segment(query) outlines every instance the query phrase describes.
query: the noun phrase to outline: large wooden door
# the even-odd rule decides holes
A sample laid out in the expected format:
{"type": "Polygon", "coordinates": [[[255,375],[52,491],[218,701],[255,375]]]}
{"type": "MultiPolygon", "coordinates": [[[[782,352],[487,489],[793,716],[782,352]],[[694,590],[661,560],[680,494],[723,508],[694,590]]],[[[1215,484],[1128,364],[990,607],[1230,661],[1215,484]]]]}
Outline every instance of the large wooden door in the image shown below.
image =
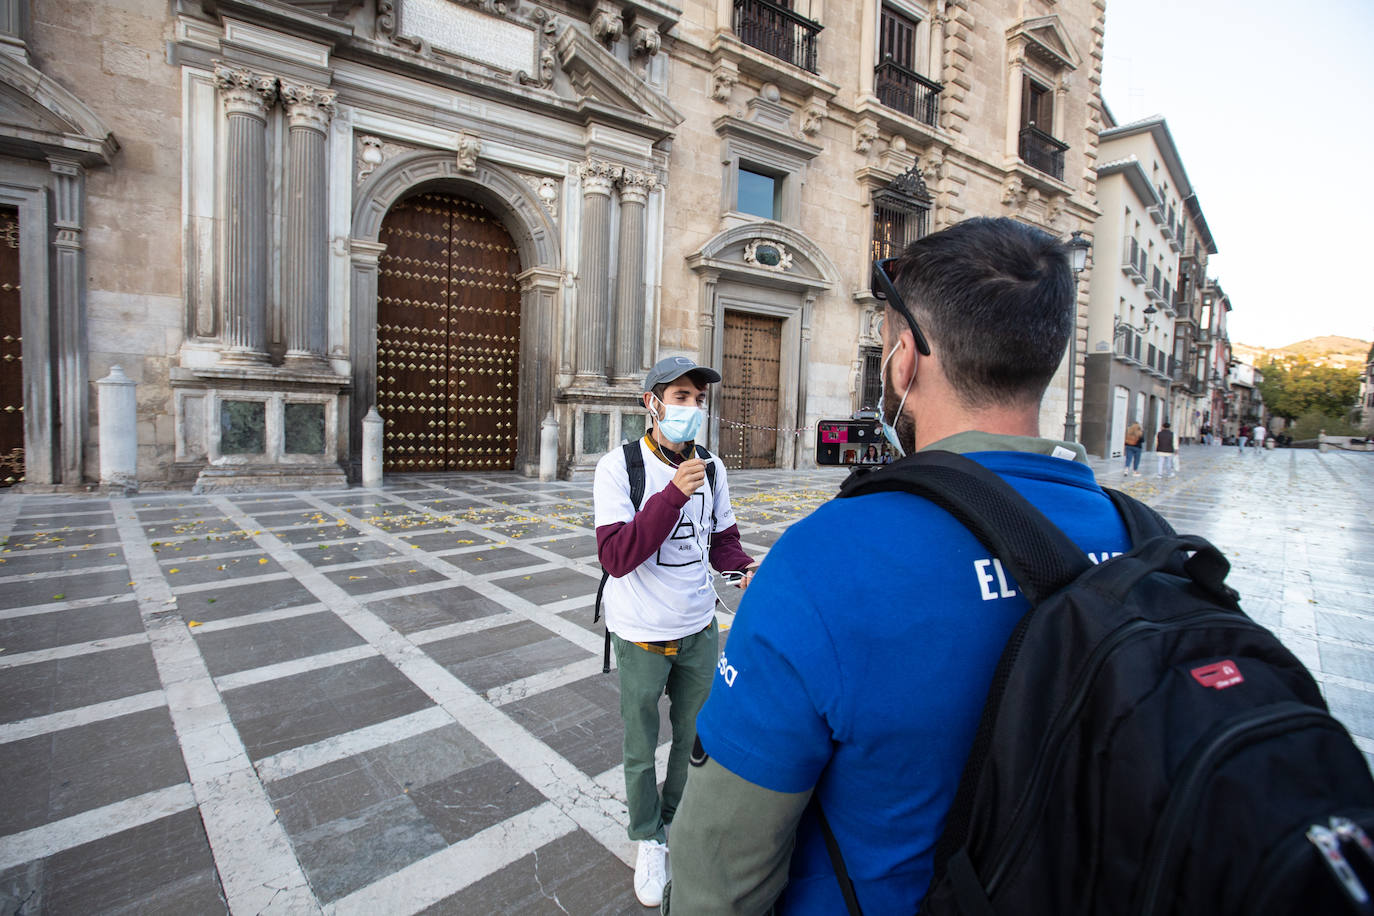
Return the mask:
{"type": "Polygon", "coordinates": [[[0,487],[9,487],[24,480],[24,420],[21,310],[18,210],[13,207],[0,207],[0,487]]]}
{"type": "Polygon", "coordinates": [[[384,218],[380,239],[388,246],[378,265],[378,411],[385,421],[384,469],[390,472],[513,469],[516,459],[520,313],[518,253],[509,235],[491,213],[472,201],[430,192],[398,203],[384,218]]]}
{"type": "Polygon", "coordinates": [[[782,319],[728,310],[724,314],[719,452],[729,469],[777,467],[782,319]]]}

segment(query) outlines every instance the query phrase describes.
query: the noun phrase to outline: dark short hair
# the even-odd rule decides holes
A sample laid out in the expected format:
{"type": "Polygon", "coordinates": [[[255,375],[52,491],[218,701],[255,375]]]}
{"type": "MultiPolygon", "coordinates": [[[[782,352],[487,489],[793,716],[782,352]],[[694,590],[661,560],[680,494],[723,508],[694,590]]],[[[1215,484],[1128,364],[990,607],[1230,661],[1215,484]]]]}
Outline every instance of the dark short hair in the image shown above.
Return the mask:
{"type": "Polygon", "coordinates": [[[922,238],[910,244],[893,265],[895,287],[927,335],[956,394],[969,406],[980,407],[1010,401],[1018,403],[1038,402],[1060,364],[1073,325],[1076,291],[1066,247],[1048,233],[1008,218],[973,218],[922,238]]]}

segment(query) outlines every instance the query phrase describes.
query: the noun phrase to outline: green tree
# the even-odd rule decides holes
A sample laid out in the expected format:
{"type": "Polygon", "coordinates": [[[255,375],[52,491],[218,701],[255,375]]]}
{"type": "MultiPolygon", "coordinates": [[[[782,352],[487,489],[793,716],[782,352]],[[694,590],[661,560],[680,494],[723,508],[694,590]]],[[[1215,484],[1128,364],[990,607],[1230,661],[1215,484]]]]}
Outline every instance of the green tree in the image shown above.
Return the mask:
{"type": "Polygon", "coordinates": [[[1257,385],[1270,414],[1281,416],[1291,420],[1316,411],[1329,417],[1341,417],[1357,402],[1360,374],[1358,370],[1315,365],[1305,358],[1299,357],[1283,363],[1271,359],[1260,370],[1264,379],[1257,385]]]}

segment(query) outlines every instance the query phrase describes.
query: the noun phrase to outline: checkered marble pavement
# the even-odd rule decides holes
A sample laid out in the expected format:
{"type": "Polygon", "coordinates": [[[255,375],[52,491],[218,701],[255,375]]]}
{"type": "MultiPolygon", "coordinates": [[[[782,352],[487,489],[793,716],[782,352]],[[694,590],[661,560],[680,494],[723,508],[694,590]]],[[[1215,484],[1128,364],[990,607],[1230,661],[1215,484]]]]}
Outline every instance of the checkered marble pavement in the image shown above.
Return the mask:
{"type": "MultiPolygon", "coordinates": [[[[590,618],[598,579],[588,482],[539,483],[508,473],[390,478],[383,489],[206,497],[169,493],[123,498],[5,494],[0,499],[0,760],[5,802],[0,808],[0,914],[88,912],[257,913],[642,913],[631,890],[615,679],[601,673],[602,635],[590,618]]],[[[1374,487],[1374,455],[1304,452],[1251,453],[1185,448],[1178,479],[1122,478],[1115,462],[1094,462],[1100,480],[1140,495],[1182,528],[1208,536],[1230,555],[1247,610],[1282,636],[1319,678],[1332,706],[1374,756],[1374,487]]],[[[731,472],[730,483],[747,550],[760,557],[791,522],[834,493],[843,470],[731,472]]],[[[731,606],[740,593],[718,586],[731,606]]]]}
{"type": "MultiPolygon", "coordinates": [[[[539,483],[510,474],[401,477],[381,490],[201,497],[181,493],[119,498],[5,494],[0,509],[0,771],[6,774],[0,817],[0,914],[43,912],[619,913],[640,910],[630,889],[616,679],[601,672],[602,634],[590,619],[598,580],[589,483],[539,483]]],[[[761,556],[790,522],[833,494],[843,472],[735,473],[730,478],[747,550],[761,556]]],[[[737,604],[739,591],[720,586],[723,598],[737,604]]]]}

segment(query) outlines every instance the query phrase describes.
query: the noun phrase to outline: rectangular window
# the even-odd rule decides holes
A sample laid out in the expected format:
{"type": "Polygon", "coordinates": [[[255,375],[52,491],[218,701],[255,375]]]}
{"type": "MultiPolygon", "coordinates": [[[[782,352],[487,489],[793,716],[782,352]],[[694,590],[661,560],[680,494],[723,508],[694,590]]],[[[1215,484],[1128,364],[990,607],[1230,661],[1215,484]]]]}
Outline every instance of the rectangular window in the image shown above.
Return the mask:
{"type": "Polygon", "coordinates": [[[1047,134],[1053,134],[1053,96],[1050,89],[1026,76],[1023,81],[1022,114],[1021,128],[1035,127],[1047,134]]]}
{"type": "Polygon", "coordinates": [[[881,363],[881,351],[877,349],[866,348],[861,350],[860,354],[862,362],[861,387],[859,408],[866,410],[876,410],[882,391],[882,384],[880,375],[881,363]]]}
{"type": "Polygon", "coordinates": [[[778,219],[778,196],[781,182],[777,177],[763,173],[742,165],[738,168],[738,188],[737,211],[769,219],[778,219]]]}
{"type": "Polygon", "coordinates": [[[917,70],[916,40],[918,24],[908,17],[884,5],[881,11],[879,60],[885,61],[889,60],[898,65],[912,71],[917,70]]]}

